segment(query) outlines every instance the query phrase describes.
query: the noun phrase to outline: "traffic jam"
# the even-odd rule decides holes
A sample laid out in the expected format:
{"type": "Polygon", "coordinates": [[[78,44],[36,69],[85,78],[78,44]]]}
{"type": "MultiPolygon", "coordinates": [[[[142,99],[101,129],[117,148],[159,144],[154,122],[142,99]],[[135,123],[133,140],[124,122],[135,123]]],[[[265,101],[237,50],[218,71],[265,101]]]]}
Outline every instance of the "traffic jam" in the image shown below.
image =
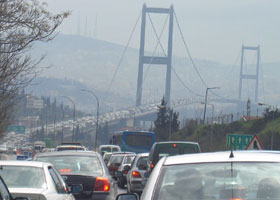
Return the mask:
{"type": "Polygon", "coordinates": [[[155,142],[154,133],[147,131],[119,131],[113,135],[111,144],[100,145],[96,151],[91,151],[80,143],[62,143],[54,149],[46,148],[41,140],[34,142],[35,146],[29,148],[34,148],[33,154],[30,158],[17,151],[14,160],[0,160],[0,186],[2,199],[33,200],[73,199],[82,200],[92,199],[103,200],[147,200],[178,200],[187,199],[194,200],[203,199],[230,200],[279,199],[280,195],[279,187],[280,161],[280,154],[276,151],[237,151],[233,150],[227,151],[202,153],[197,142],[175,141],[155,142]],[[140,140],[151,141],[143,144],[140,140]]]}

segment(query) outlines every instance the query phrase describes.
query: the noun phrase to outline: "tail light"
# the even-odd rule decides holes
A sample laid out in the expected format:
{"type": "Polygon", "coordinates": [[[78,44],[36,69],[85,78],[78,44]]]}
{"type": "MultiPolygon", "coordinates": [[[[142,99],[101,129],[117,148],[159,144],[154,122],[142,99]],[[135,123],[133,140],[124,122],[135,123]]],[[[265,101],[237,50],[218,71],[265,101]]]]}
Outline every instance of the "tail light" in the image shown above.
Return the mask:
{"type": "Polygon", "coordinates": [[[230,198],[232,199],[228,199],[231,200],[244,200],[241,198],[230,198]]]}
{"type": "Polygon", "coordinates": [[[62,173],[69,173],[73,170],[69,169],[59,169],[59,172],[62,173]]]}
{"type": "Polygon", "coordinates": [[[123,173],[123,174],[127,174],[128,172],[128,170],[124,170],[123,173]]]}
{"type": "Polygon", "coordinates": [[[98,176],[95,180],[94,189],[94,191],[107,192],[108,192],[110,188],[109,187],[109,182],[107,178],[99,177],[98,176]]]}
{"type": "Polygon", "coordinates": [[[136,171],[132,171],[132,176],[135,178],[141,178],[141,174],[140,173],[136,171]]]}
{"type": "Polygon", "coordinates": [[[152,169],[154,168],[154,164],[152,163],[150,166],[151,170],[152,169]]]}

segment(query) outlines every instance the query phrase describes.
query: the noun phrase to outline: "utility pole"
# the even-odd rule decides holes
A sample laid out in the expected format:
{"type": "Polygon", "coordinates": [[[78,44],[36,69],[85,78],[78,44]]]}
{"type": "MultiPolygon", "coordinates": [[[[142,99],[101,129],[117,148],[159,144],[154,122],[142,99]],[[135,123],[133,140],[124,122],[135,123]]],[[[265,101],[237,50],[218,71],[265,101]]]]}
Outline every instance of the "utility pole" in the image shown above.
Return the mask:
{"type": "Polygon", "coordinates": [[[96,94],[93,92],[89,90],[85,89],[81,89],[81,91],[84,91],[89,93],[93,96],[95,97],[97,104],[97,109],[96,113],[97,111],[96,116],[97,116],[96,123],[96,127],[95,142],[95,150],[97,150],[97,143],[98,135],[98,131],[99,125],[98,127],[99,119],[99,100],[96,94]]]}
{"type": "Polygon", "coordinates": [[[206,88],[206,92],[204,106],[203,122],[205,125],[205,121],[206,109],[207,102],[208,90],[215,89],[221,89],[218,87],[211,87],[209,88],[210,87],[206,88]]]}

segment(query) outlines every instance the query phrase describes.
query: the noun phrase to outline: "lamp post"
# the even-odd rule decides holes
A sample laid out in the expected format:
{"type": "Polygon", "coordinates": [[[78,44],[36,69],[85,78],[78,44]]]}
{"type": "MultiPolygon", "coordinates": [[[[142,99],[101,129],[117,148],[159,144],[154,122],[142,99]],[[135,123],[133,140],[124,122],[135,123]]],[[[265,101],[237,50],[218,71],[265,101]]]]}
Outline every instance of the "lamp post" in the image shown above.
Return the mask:
{"type": "Polygon", "coordinates": [[[204,108],[203,122],[205,124],[206,107],[207,103],[208,90],[215,89],[221,89],[218,87],[209,87],[211,88],[207,88],[206,91],[205,100],[204,105],[205,103],[204,108]]]}
{"type": "Polygon", "coordinates": [[[72,143],[74,141],[75,129],[75,104],[73,100],[66,96],[60,96],[67,99],[72,103],[73,107],[73,128],[72,139],[72,143]]]}
{"type": "MultiPolygon", "coordinates": [[[[214,114],[214,104],[206,104],[209,105],[212,107],[212,117],[211,122],[212,120],[211,129],[211,148],[213,144],[213,130],[214,122],[213,124],[214,114]]],[[[205,104],[206,105],[204,102],[201,102],[201,104],[205,104]]]]}
{"type": "MultiPolygon", "coordinates": [[[[259,101],[258,105],[263,106],[265,106],[269,108],[269,111],[272,107],[273,114],[272,116],[272,120],[273,122],[275,118],[275,114],[276,108],[275,107],[268,104],[267,104],[260,102],[259,101]]],[[[271,141],[271,150],[273,150],[274,137],[274,133],[272,130],[271,141]]]]}
{"type": "Polygon", "coordinates": [[[97,148],[97,143],[98,129],[99,115],[99,100],[96,94],[93,92],[89,90],[85,89],[81,89],[81,91],[87,92],[94,96],[96,100],[97,104],[97,110],[96,117],[97,115],[96,123],[96,127],[95,142],[95,151],[97,148]]]}

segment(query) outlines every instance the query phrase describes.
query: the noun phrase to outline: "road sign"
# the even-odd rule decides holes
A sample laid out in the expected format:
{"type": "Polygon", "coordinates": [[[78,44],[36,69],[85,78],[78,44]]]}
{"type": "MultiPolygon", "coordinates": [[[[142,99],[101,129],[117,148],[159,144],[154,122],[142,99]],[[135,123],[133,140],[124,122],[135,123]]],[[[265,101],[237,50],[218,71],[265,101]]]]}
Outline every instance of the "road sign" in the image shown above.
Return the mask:
{"type": "Polygon", "coordinates": [[[8,131],[11,132],[15,132],[19,134],[25,134],[25,126],[15,125],[9,125],[8,127],[8,131]]]}
{"type": "Polygon", "coordinates": [[[258,137],[256,136],[258,135],[254,135],[250,142],[245,149],[248,150],[263,150],[263,147],[258,137]]]}
{"type": "Polygon", "coordinates": [[[234,134],[227,134],[227,140],[226,145],[227,149],[231,149],[231,145],[233,150],[244,150],[248,145],[253,137],[253,135],[234,134]]]}

